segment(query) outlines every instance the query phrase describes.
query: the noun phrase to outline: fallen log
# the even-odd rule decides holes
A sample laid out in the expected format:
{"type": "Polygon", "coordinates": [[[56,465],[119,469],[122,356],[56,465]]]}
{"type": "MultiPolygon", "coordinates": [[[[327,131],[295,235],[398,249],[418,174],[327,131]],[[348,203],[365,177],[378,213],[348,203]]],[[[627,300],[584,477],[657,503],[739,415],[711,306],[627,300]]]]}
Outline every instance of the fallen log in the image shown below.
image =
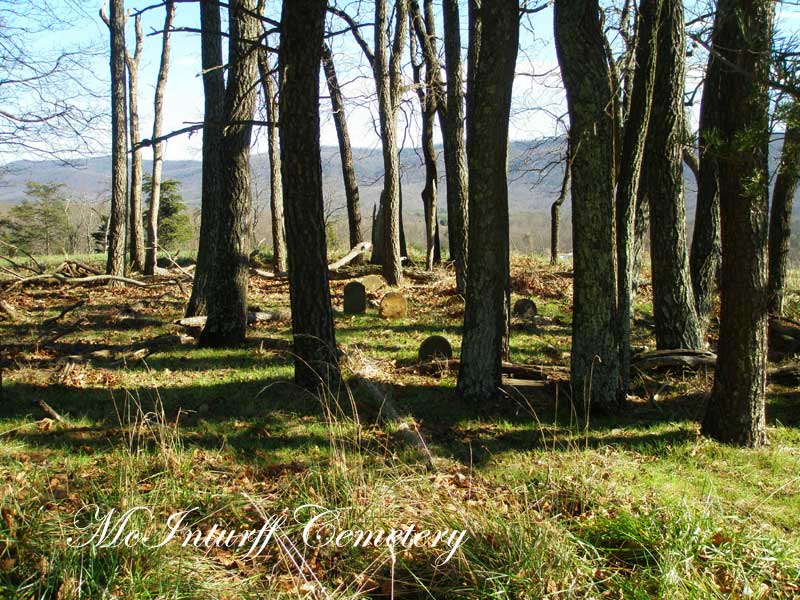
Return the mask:
{"type": "MultiPolygon", "coordinates": [[[[508,362],[501,362],[501,368],[504,375],[523,380],[548,381],[556,379],[561,380],[569,378],[569,368],[555,365],[534,365],[516,364],[508,362]]],[[[460,359],[451,359],[449,360],[436,360],[429,362],[419,363],[398,369],[398,372],[417,372],[422,375],[437,375],[448,370],[457,372],[460,368],[460,359]]]]}
{"type": "Polygon", "coordinates": [[[800,386],[800,363],[797,363],[770,370],[768,374],[768,380],[770,383],[785,386],[800,386]]]}
{"type": "Polygon", "coordinates": [[[768,345],[770,353],[779,357],[800,353],[800,325],[794,321],[783,317],[771,316],[769,320],[769,328],[768,345]]]}
{"type": "Polygon", "coordinates": [[[56,281],[65,284],[81,285],[102,282],[116,281],[142,288],[148,288],[159,287],[165,285],[180,284],[177,280],[172,279],[170,280],[151,283],[147,283],[137,280],[119,276],[109,275],[101,275],[82,277],[72,277],[66,276],[60,273],[49,273],[47,274],[33,276],[10,282],[5,289],[10,290],[23,285],[30,283],[45,281],[56,281]]]}
{"type": "MultiPolygon", "coordinates": [[[[328,265],[329,272],[334,272],[350,263],[360,256],[367,253],[371,250],[372,246],[371,242],[362,242],[356,246],[346,255],[340,259],[328,265]]],[[[272,272],[251,267],[250,272],[264,278],[272,279],[288,277],[288,273],[283,271],[272,272]]]]}
{"type": "MultiPolygon", "coordinates": [[[[256,311],[247,313],[247,321],[249,325],[261,322],[279,321],[286,320],[291,317],[284,311],[273,311],[267,312],[256,311]]],[[[205,325],[208,316],[196,316],[194,317],[188,317],[177,320],[173,322],[174,324],[191,329],[202,329],[205,325]]]]}
{"type": "Polygon", "coordinates": [[[668,350],[658,350],[640,353],[632,357],[631,366],[642,372],[665,369],[698,369],[704,367],[714,368],[717,358],[716,354],[707,350],[687,349],[672,349],[668,350]]]}

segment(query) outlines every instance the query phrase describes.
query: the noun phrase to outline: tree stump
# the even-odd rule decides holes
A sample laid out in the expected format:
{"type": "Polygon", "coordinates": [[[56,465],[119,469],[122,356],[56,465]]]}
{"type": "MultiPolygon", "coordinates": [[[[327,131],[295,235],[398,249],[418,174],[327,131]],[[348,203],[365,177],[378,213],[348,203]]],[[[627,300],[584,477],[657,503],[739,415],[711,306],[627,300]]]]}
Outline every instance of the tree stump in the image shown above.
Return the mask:
{"type": "Polygon", "coordinates": [[[434,360],[450,360],[453,356],[453,350],[449,341],[441,335],[434,335],[425,339],[419,347],[418,358],[420,362],[426,362],[434,360]]]}
{"type": "Polygon", "coordinates": [[[385,279],[380,275],[375,274],[371,274],[363,277],[359,280],[364,287],[367,293],[373,293],[377,291],[386,285],[385,279]]]}
{"type": "Polygon", "coordinates": [[[537,314],[538,313],[536,304],[530,298],[521,298],[516,301],[513,308],[512,315],[527,320],[533,321],[537,314]]]}
{"type": "Polygon", "coordinates": [[[381,301],[379,312],[380,316],[388,319],[403,318],[407,316],[408,306],[406,298],[399,292],[387,292],[381,301]]]}
{"type": "Polygon", "coordinates": [[[360,282],[354,281],[347,284],[344,289],[344,313],[349,314],[362,314],[366,311],[367,303],[365,286],[360,282]]]}

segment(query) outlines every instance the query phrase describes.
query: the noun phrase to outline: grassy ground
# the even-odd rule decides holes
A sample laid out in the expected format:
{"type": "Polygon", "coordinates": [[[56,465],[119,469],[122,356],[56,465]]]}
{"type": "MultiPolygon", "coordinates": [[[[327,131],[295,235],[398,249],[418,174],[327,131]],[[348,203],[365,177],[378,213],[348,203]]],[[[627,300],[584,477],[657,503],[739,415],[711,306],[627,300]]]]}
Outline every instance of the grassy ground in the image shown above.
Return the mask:
{"type": "MultiPolygon", "coordinates": [[[[455,375],[420,376],[412,368],[420,342],[432,333],[448,336],[458,353],[463,304],[446,272],[408,272],[409,318],[383,321],[372,306],[363,317],[336,313],[337,336],[359,370],[390,396],[404,418],[402,425],[381,419],[384,408],[357,377],[335,393],[312,395],[291,385],[290,322],[258,324],[244,349],[219,351],[199,350],[179,337],[178,318],[187,297],[177,286],[122,290],[42,286],[13,291],[5,297],[24,315],[18,323],[1,322],[3,393],[0,403],[0,598],[655,598],[791,598],[800,596],[800,393],[794,389],[770,388],[768,449],[751,451],[725,447],[699,437],[697,424],[713,376],[707,373],[639,377],[627,411],[617,419],[576,419],[565,383],[507,387],[507,401],[479,407],[460,404],[454,393],[455,375]],[[75,540],[91,505],[119,511],[146,505],[156,520],[135,512],[131,522],[144,530],[164,522],[172,512],[196,507],[190,525],[207,530],[214,522],[229,528],[256,527],[272,515],[287,515],[283,533],[255,559],[236,549],[187,545],[76,548],[75,540]],[[339,529],[386,529],[412,524],[422,529],[467,530],[466,541],[444,565],[438,548],[308,547],[302,541],[304,519],[293,520],[291,512],[307,503],[341,510],[339,529]],[[418,428],[434,457],[435,472],[417,447],[406,443],[409,428],[418,428]],[[160,342],[148,356],[120,357],[120,351],[157,338],[160,342]],[[33,403],[42,399],[65,417],[61,422],[50,419],[33,403]],[[81,299],[87,303],[57,321],[43,323],[81,299]]],[[[516,257],[513,266],[513,297],[534,297],[544,321],[537,327],[515,323],[510,350],[513,362],[568,365],[571,282],[569,275],[534,258],[516,257]]],[[[253,278],[250,303],[264,309],[289,306],[286,283],[253,278]]],[[[648,291],[640,294],[635,332],[638,345],[652,345],[648,291]]],[[[798,317],[800,282],[795,274],[789,310],[798,317]]],[[[332,281],[335,309],[341,309],[343,280],[332,281]]]]}

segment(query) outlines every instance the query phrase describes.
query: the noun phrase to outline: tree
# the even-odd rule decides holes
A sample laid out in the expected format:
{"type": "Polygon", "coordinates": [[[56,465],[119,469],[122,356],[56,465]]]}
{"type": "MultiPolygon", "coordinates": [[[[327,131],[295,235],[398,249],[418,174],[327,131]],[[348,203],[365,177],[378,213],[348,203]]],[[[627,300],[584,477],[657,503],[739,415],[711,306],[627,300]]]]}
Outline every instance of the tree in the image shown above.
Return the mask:
{"type": "Polygon", "coordinates": [[[497,396],[501,383],[501,362],[507,351],[510,276],[509,269],[509,236],[507,164],[508,134],[512,92],[519,39],[519,5],[517,0],[497,0],[484,3],[479,10],[471,13],[471,19],[480,19],[480,27],[471,27],[470,46],[480,48],[469,75],[473,84],[467,112],[467,153],[469,173],[469,214],[482,216],[469,220],[468,274],[461,359],[457,388],[464,398],[473,401],[485,400],[497,396]],[[480,38],[475,38],[471,32],[478,32],[480,38]]]}
{"type": "Polygon", "coordinates": [[[363,242],[363,235],[361,225],[361,214],[359,190],[353,163],[352,151],[343,98],[336,71],[332,51],[326,43],[323,47],[322,59],[324,71],[331,100],[334,121],[340,153],[348,216],[349,236],[349,242],[351,249],[363,242]]]}
{"type": "MultiPolygon", "coordinates": [[[[181,181],[170,179],[162,180],[158,217],[157,223],[159,232],[159,249],[177,250],[191,240],[192,236],[191,224],[186,210],[186,206],[180,193],[181,181]]],[[[143,185],[143,190],[146,195],[149,209],[152,202],[152,180],[151,176],[146,176],[143,185]]]]}
{"type": "Polygon", "coordinates": [[[624,126],[619,175],[616,193],[617,293],[617,333],[619,347],[622,391],[627,392],[630,379],[630,344],[634,283],[634,274],[638,272],[636,257],[636,238],[643,239],[643,215],[636,209],[646,205],[640,192],[645,145],[649,129],[654,90],[658,44],[659,19],[663,0],[642,0],[639,6],[635,53],[635,67],[630,92],[627,118],[624,126]]]}
{"type": "Polygon", "coordinates": [[[400,232],[401,206],[400,174],[396,128],[397,116],[401,94],[401,59],[407,19],[407,0],[395,0],[395,14],[394,35],[390,53],[387,58],[387,0],[376,0],[374,33],[375,39],[374,71],[378,96],[380,131],[383,144],[384,172],[384,185],[381,208],[378,219],[382,230],[382,273],[389,285],[398,285],[402,279],[400,232]]]}
{"type": "Polygon", "coordinates": [[[616,296],[614,221],[614,186],[615,182],[614,117],[609,110],[615,103],[598,1],[576,2],[570,0],[555,0],[555,37],[557,54],[566,93],[570,120],[569,143],[574,153],[572,160],[572,206],[574,274],[571,377],[574,399],[610,411],[616,411],[619,405],[620,393],[618,345],[615,332],[616,296]]]}
{"type": "Polygon", "coordinates": [[[703,343],[692,290],[685,232],[685,208],[683,176],[684,126],[683,101],[685,82],[685,29],[683,3],[679,0],[663,0],[659,22],[657,41],[658,45],[653,97],[644,157],[649,175],[645,181],[650,211],[651,253],[656,343],[659,349],[680,348],[701,348],[703,343]]]}
{"type": "Polygon", "coordinates": [[[124,275],[125,259],[125,208],[127,201],[127,131],[125,69],[125,17],[124,0],[111,0],[109,16],[112,122],[112,177],[111,206],[108,229],[108,243],[106,272],[111,275],[120,276],[124,275]]]}
{"type": "Polygon", "coordinates": [[[258,41],[260,27],[256,13],[256,0],[235,0],[229,4],[229,65],[223,112],[221,145],[218,226],[211,271],[208,276],[206,297],[208,317],[199,340],[200,345],[207,347],[230,347],[239,345],[245,340],[247,323],[247,296],[249,255],[246,249],[251,200],[249,159],[253,117],[257,94],[257,53],[254,48],[258,41]]]}
{"type": "Polygon", "coordinates": [[[410,0],[410,24],[412,32],[409,36],[411,61],[414,80],[420,105],[422,120],[422,148],[425,170],[425,185],[421,193],[425,220],[426,254],[426,269],[430,270],[441,261],[437,206],[438,194],[438,179],[436,157],[434,142],[434,121],[439,105],[439,68],[438,61],[428,57],[436,55],[433,9],[431,0],[426,0],[424,18],[416,0],[410,0]],[[421,77],[422,63],[417,61],[417,51],[414,33],[419,38],[425,59],[426,71],[424,85],[421,77]]]}
{"type": "Polygon", "coordinates": [[[136,14],[135,19],[135,30],[136,42],[133,56],[126,50],[125,56],[128,78],[129,117],[130,127],[131,163],[129,201],[129,245],[130,269],[134,271],[142,271],[144,264],[144,244],[142,206],[141,198],[142,192],[142,163],[141,148],[139,147],[140,133],[138,103],[138,73],[143,43],[143,35],[141,23],[141,15],[136,14]]]}
{"type": "Polygon", "coordinates": [[[700,109],[699,136],[699,159],[698,186],[693,235],[690,253],[690,265],[693,289],[698,314],[702,327],[706,328],[710,316],[720,260],[720,208],[717,154],[713,149],[717,135],[720,94],[720,56],[714,52],[710,52],[708,60],[700,109]]]}
{"type": "Polygon", "coordinates": [[[191,295],[186,312],[187,317],[206,314],[208,301],[210,279],[216,267],[215,259],[221,208],[222,162],[221,148],[222,144],[222,123],[225,98],[225,83],[223,75],[222,40],[220,6],[211,2],[200,2],[201,50],[204,96],[204,121],[202,147],[202,180],[201,219],[197,261],[191,295]]]}
{"type": "Polygon", "coordinates": [[[164,142],[160,140],[163,116],[163,99],[169,71],[170,49],[170,33],[175,13],[175,0],[166,0],[165,5],[166,12],[162,37],[162,50],[154,97],[154,116],[152,142],[153,153],[152,172],[152,186],[150,207],[148,213],[147,245],[144,269],[145,274],[152,275],[155,269],[157,252],[159,244],[158,219],[163,165],[163,156],[164,142]]]}
{"type": "Polygon", "coordinates": [[[447,109],[445,117],[446,125],[442,128],[445,151],[445,164],[447,187],[448,237],[449,253],[455,267],[457,290],[463,294],[466,290],[467,270],[467,252],[468,210],[467,175],[464,132],[464,84],[462,68],[459,7],[458,0],[443,0],[443,21],[445,58],[447,78],[447,109]]]}
{"type": "Polygon", "coordinates": [[[769,0],[719,0],[710,50],[719,58],[719,81],[717,103],[717,138],[712,149],[716,156],[720,201],[722,262],[720,285],[721,319],[717,362],[713,390],[702,425],[703,433],[720,441],[743,446],[757,447],[766,443],[765,406],[767,338],[767,276],[766,265],[768,192],[769,101],[767,83],[769,74],[772,25],[774,3],[769,0]]]}
{"type": "Polygon", "coordinates": [[[773,191],[769,227],[769,275],[768,279],[769,309],[770,313],[780,316],[783,312],[784,294],[786,282],[788,256],[791,232],[791,223],[793,202],[800,178],[800,102],[795,98],[787,108],[786,115],[787,122],[779,167],[773,191]]]}
{"type": "Polygon", "coordinates": [[[279,109],[275,83],[269,62],[269,58],[266,48],[262,48],[259,54],[258,63],[268,122],[268,150],[270,170],[270,201],[273,243],[273,257],[276,270],[287,271],[288,265],[284,216],[283,189],[281,170],[278,118],[279,109]]]}
{"type": "Polygon", "coordinates": [[[26,199],[9,210],[9,216],[4,227],[8,241],[24,251],[34,254],[45,254],[64,253],[71,249],[69,242],[72,235],[72,228],[69,222],[61,184],[45,184],[29,181],[26,185],[26,199]]]}
{"type": "Polygon", "coordinates": [[[327,268],[320,142],[319,97],[319,71],[322,55],[326,0],[294,0],[283,4],[282,19],[282,37],[279,62],[281,71],[280,128],[283,179],[295,183],[284,190],[285,204],[296,384],[315,390],[322,382],[332,385],[338,377],[335,337],[327,268]]]}

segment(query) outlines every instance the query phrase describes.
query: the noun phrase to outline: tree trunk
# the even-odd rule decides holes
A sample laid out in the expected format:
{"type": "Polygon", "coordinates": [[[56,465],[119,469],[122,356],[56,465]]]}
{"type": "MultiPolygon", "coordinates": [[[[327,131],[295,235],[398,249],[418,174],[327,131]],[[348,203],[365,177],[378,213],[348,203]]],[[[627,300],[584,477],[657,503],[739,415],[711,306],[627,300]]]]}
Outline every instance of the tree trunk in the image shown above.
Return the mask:
{"type": "MultiPolygon", "coordinates": [[[[458,380],[458,390],[467,401],[484,401],[497,397],[501,383],[501,362],[508,348],[509,290],[509,233],[507,163],[509,118],[519,37],[518,0],[494,0],[484,4],[479,14],[471,13],[472,18],[480,17],[481,27],[471,27],[471,33],[480,30],[480,53],[469,76],[472,83],[467,120],[468,125],[467,144],[469,175],[469,214],[482,216],[469,221],[468,271],[470,278],[467,286],[460,370],[458,380]]],[[[471,36],[470,47],[479,41],[471,36]]]]}
{"type": "Polygon", "coordinates": [[[447,109],[442,129],[447,187],[447,213],[449,254],[455,269],[457,289],[462,295],[466,292],[467,273],[466,269],[467,261],[468,202],[466,157],[464,134],[464,84],[461,55],[460,20],[458,0],[443,0],[443,18],[445,59],[447,78],[447,109]]]}
{"type": "MultiPolygon", "coordinates": [[[[125,15],[124,0],[111,0],[109,13],[112,122],[112,187],[110,215],[107,227],[108,239],[108,251],[106,269],[108,275],[123,276],[125,265],[125,208],[127,201],[127,135],[125,65],[125,15]]],[[[112,287],[120,284],[112,282],[112,287]]]]}
{"type": "Polygon", "coordinates": [[[560,230],[560,210],[564,202],[569,191],[571,180],[571,153],[568,146],[560,192],[558,197],[551,206],[551,252],[550,265],[556,265],[558,261],[559,242],[560,230]]]}
{"type": "Polygon", "coordinates": [[[772,24],[774,3],[767,0],[719,0],[711,48],[723,58],[720,62],[717,140],[720,202],[722,263],[720,284],[721,316],[718,358],[713,391],[702,425],[702,433],[723,442],[752,447],[766,444],[765,401],[767,342],[767,276],[766,264],[768,196],[769,100],[767,82],[769,76],[772,24]]]}
{"type": "Polygon", "coordinates": [[[133,57],[126,50],[126,61],[128,77],[131,158],[131,178],[129,196],[129,245],[130,271],[142,271],[144,263],[144,246],[142,204],[142,163],[141,148],[136,146],[140,141],[140,134],[138,104],[138,71],[143,45],[143,35],[141,23],[141,15],[136,15],[135,20],[136,43],[133,57]]]}
{"type": "Polygon", "coordinates": [[[640,186],[643,160],[653,98],[658,50],[657,37],[662,0],[643,0],[640,4],[637,25],[635,57],[635,69],[629,97],[628,108],[622,143],[619,178],[616,195],[617,289],[617,325],[621,372],[622,393],[627,393],[629,385],[631,352],[630,343],[634,284],[636,209],[640,186]]]}
{"type": "Polygon", "coordinates": [[[169,70],[170,48],[170,31],[174,19],[175,9],[174,0],[166,0],[165,5],[166,14],[163,29],[161,57],[154,98],[153,153],[152,178],[149,210],[148,215],[148,236],[144,269],[146,275],[154,275],[157,261],[158,243],[158,220],[163,163],[164,141],[157,141],[161,134],[163,115],[163,99],[169,70]]]}
{"type": "Polygon", "coordinates": [[[200,2],[201,40],[201,55],[203,74],[204,100],[204,121],[202,151],[202,181],[201,222],[197,260],[191,297],[186,312],[187,317],[207,314],[208,294],[208,283],[215,268],[214,264],[221,208],[220,202],[222,179],[221,155],[222,133],[221,123],[223,118],[225,95],[225,86],[222,67],[222,45],[220,7],[212,2],[200,2]]]}
{"type": "Polygon", "coordinates": [[[575,149],[572,168],[574,287],[571,380],[574,399],[588,408],[589,404],[608,411],[616,411],[619,407],[620,392],[618,347],[615,333],[616,301],[614,210],[614,118],[609,109],[614,103],[609,67],[604,48],[604,39],[597,0],[577,3],[572,0],[555,0],[555,36],[557,53],[566,92],[570,119],[570,146],[575,149]]]}
{"type": "Polygon", "coordinates": [[[717,152],[713,147],[719,120],[718,114],[720,75],[720,60],[712,51],[709,56],[700,111],[699,136],[699,168],[697,184],[697,199],[690,257],[690,265],[693,289],[698,316],[703,330],[707,328],[712,308],[720,258],[720,237],[719,188],[717,158],[717,152]]]}
{"type": "Polygon", "coordinates": [[[782,151],[781,160],[773,191],[769,231],[769,310],[771,314],[782,316],[790,239],[793,200],[800,178],[800,102],[795,100],[789,115],[782,151]]]}
{"type": "Polygon", "coordinates": [[[425,170],[425,185],[421,193],[424,212],[426,245],[426,269],[430,271],[434,267],[438,232],[437,195],[438,191],[437,186],[438,177],[437,172],[436,155],[433,138],[434,132],[434,121],[438,107],[436,86],[439,77],[434,75],[434,68],[438,71],[438,61],[432,61],[427,57],[434,52],[432,38],[435,33],[433,29],[432,3],[426,0],[426,17],[430,16],[430,22],[424,21],[416,1],[412,0],[410,4],[412,33],[409,37],[413,77],[420,105],[422,120],[422,147],[425,170]],[[417,58],[415,35],[422,41],[420,45],[429,47],[424,51],[426,70],[425,84],[423,87],[421,75],[422,64],[416,62],[417,58]]]}
{"type": "Polygon", "coordinates": [[[384,176],[384,191],[381,221],[383,232],[382,272],[385,279],[391,286],[400,285],[402,278],[400,235],[400,179],[396,125],[401,89],[401,59],[407,19],[407,0],[397,0],[395,7],[396,14],[393,40],[390,55],[387,61],[387,0],[377,0],[375,11],[375,47],[374,70],[379,102],[379,115],[381,138],[383,142],[384,176]]]}
{"type": "Polygon", "coordinates": [[[229,7],[230,32],[228,81],[226,86],[221,149],[221,190],[218,232],[212,270],[207,285],[207,297],[208,319],[199,339],[201,347],[230,347],[239,345],[245,340],[247,323],[247,296],[249,255],[247,249],[248,221],[251,211],[250,169],[249,162],[252,122],[257,96],[257,52],[253,51],[259,36],[259,22],[255,14],[257,0],[234,0],[229,7]]]}
{"type": "Polygon", "coordinates": [[[332,386],[338,377],[337,354],[328,280],[320,147],[319,92],[319,69],[322,53],[326,0],[294,0],[283,4],[281,52],[279,62],[281,70],[280,122],[283,179],[294,183],[285,189],[287,238],[289,253],[289,271],[295,363],[295,382],[313,390],[322,383],[332,386]]]}
{"type": "MultiPolygon", "coordinates": [[[[353,163],[353,158],[344,104],[330,48],[326,43],[323,47],[322,61],[331,100],[332,108],[342,164],[342,171],[348,214],[349,236],[350,247],[352,248],[363,242],[363,235],[361,225],[361,214],[358,184],[353,163]]],[[[363,259],[358,259],[357,265],[361,263],[363,259]]]]}
{"type": "Polygon", "coordinates": [[[683,100],[685,85],[685,30],[683,4],[680,0],[664,0],[658,31],[658,47],[652,107],[645,150],[647,157],[649,175],[645,183],[650,209],[650,226],[654,317],[657,349],[699,348],[704,345],[696,313],[691,281],[685,231],[685,210],[683,168],[684,128],[683,100]]]}
{"type": "Polygon", "coordinates": [[[259,55],[259,69],[269,124],[268,129],[268,139],[270,170],[270,201],[273,244],[273,258],[276,271],[284,272],[288,270],[288,263],[284,215],[283,186],[282,182],[279,132],[278,121],[279,109],[275,85],[266,49],[262,49],[259,55]]]}

